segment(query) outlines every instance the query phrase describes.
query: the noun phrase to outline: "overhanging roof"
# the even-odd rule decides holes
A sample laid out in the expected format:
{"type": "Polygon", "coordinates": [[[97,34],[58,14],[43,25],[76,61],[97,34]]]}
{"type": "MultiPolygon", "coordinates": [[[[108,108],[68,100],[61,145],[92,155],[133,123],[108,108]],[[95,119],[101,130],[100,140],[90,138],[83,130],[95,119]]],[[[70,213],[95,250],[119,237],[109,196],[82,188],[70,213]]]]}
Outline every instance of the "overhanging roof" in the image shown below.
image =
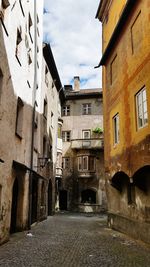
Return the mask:
{"type": "Polygon", "coordinates": [[[50,45],[51,44],[45,43],[44,42],[43,50],[43,54],[48,67],[50,72],[53,79],[54,82],[55,80],[55,85],[58,92],[60,92],[59,95],[60,95],[60,99],[63,100],[64,98],[63,88],[62,85],[58,72],[55,61],[53,55],[50,45]]]}
{"type": "Polygon", "coordinates": [[[102,15],[106,6],[107,2],[106,0],[101,0],[99,4],[97,12],[95,18],[99,18],[101,20],[102,15]]]}
{"type": "MultiPolygon", "coordinates": [[[[117,41],[120,34],[131,12],[137,1],[133,0],[128,0],[121,15],[119,20],[115,28],[113,33],[107,46],[104,52],[99,64],[94,68],[97,68],[103,65],[105,65],[105,63],[116,42],[117,41]]],[[[99,7],[98,11],[100,9],[100,5],[99,7]]]]}
{"type": "Polygon", "coordinates": [[[73,91],[75,90],[68,92],[65,93],[65,98],[66,100],[77,99],[82,99],[97,98],[101,98],[103,97],[102,92],[102,90],[100,89],[82,89],[79,91],[73,91]]]}

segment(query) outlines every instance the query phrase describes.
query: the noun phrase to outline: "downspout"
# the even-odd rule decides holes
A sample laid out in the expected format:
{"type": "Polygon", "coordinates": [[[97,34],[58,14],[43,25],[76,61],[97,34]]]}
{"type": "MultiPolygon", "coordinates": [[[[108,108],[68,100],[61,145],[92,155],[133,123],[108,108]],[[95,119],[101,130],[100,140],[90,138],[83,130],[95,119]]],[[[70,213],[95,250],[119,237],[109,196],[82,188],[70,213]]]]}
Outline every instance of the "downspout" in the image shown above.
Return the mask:
{"type": "Polygon", "coordinates": [[[28,229],[31,229],[32,213],[32,190],[33,170],[33,159],[34,153],[33,155],[34,149],[34,131],[35,113],[37,104],[36,101],[36,96],[37,78],[37,5],[36,0],[34,0],[34,40],[34,75],[33,86],[32,103],[33,110],[32,115],[32,119],[31,136],[31,147],[30,162],[30,166],[29,183],[29,201],[28,218],[28,229]]]}

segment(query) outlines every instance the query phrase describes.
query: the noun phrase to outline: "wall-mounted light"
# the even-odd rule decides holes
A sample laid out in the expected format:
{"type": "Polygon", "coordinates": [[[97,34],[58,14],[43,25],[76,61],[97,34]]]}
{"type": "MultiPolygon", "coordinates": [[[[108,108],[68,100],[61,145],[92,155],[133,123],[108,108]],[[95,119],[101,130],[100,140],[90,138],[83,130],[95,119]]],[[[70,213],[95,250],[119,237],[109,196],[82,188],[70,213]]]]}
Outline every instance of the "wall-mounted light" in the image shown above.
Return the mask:
{"type": "Polygon", "coordinates": [[[52,160],[48,157],[42,157],[38,158],[39,162],[39,166],[40,168],[44,168],[47,164],[48,163],[52,162],[50,161],[52,160]]]}

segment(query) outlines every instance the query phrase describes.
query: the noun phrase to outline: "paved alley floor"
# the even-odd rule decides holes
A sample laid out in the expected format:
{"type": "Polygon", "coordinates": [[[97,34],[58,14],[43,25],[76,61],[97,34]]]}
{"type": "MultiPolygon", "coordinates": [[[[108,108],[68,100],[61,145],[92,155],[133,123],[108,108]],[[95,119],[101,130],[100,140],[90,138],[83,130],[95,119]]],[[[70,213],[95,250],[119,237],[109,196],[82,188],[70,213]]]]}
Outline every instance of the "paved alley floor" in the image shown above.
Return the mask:
{"type": "Polygon", "coordinates": [[[41,266],[46,267],[105,267],[150,267],[150,247],[127,237],[127,236],[114,231],[107,228],[106,223],[106,216],[91,216],[72,214],[60,214],[49,218],[33,227],[31,231],[32,236],[27,236],[27,232],[17,233],[11,236],[10,241],[4,244],[0,248],[0,266],[22,267],[28,267],[32,266],[37,267],[41,266]]]}

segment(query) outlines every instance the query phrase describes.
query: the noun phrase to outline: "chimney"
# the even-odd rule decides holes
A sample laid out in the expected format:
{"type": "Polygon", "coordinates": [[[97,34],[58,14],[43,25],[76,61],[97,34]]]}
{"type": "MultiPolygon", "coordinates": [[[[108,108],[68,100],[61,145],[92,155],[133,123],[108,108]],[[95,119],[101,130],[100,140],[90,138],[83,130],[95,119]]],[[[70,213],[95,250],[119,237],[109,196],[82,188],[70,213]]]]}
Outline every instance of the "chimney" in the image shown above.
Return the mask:
{"type": "Polygon", "coordinates": [[[79,76],[75,76],[74,79],[74,91],[80,91],[80,80],[79,76]]]}

